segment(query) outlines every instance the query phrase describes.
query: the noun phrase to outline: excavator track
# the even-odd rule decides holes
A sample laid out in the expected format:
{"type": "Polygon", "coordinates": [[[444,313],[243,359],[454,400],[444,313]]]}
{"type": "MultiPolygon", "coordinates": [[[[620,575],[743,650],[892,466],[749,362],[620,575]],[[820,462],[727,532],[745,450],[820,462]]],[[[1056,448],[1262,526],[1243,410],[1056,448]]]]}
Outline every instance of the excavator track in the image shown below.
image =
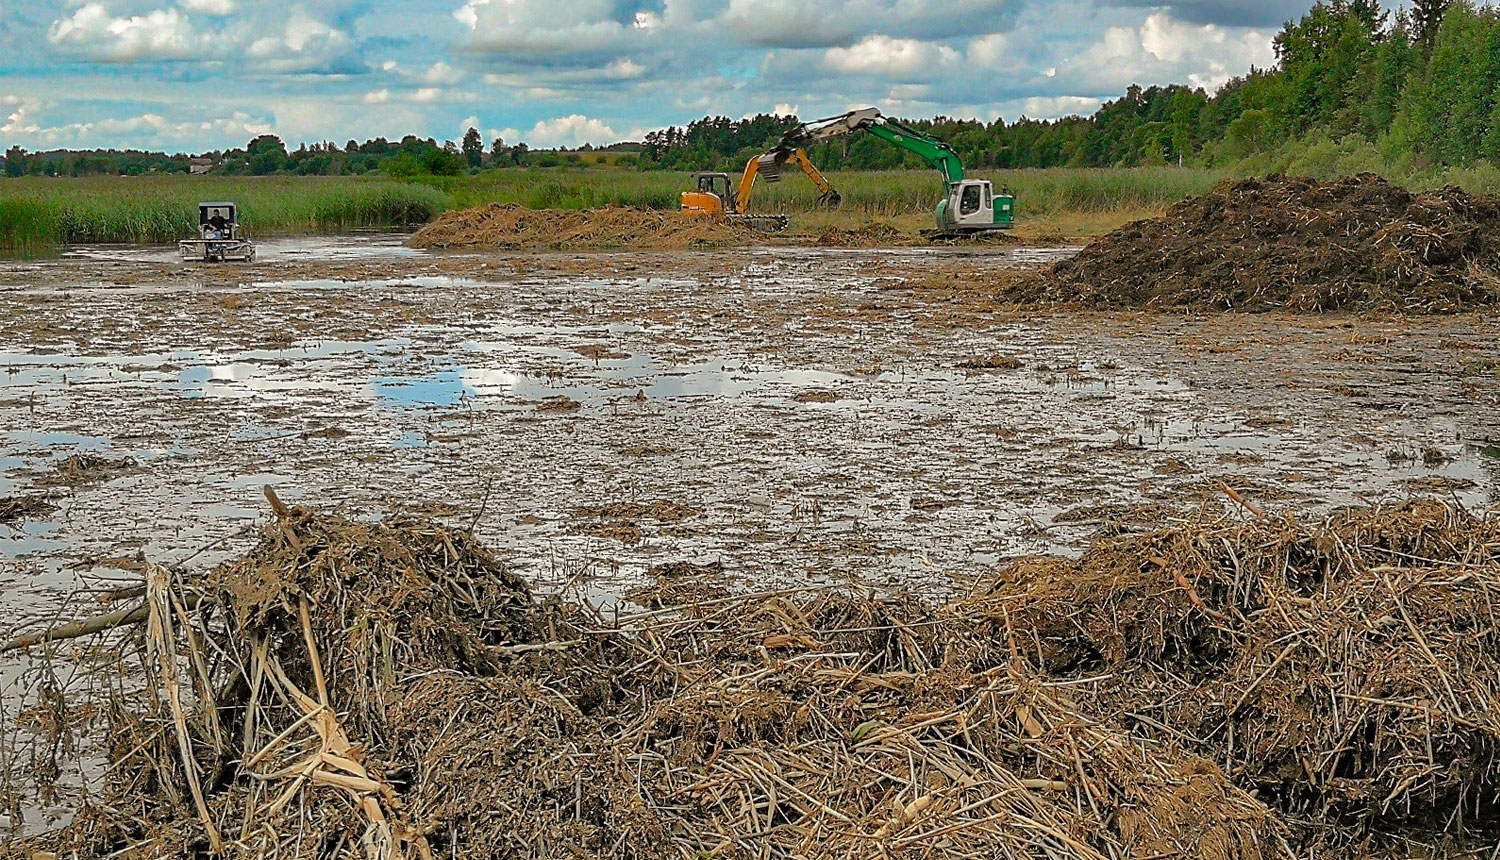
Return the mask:
{"type": "Polygon", "coordinates": [[[1011,228],[1007,227],[1001,228],[994,228],[986,230],[925,229],[918,232],[923,241],[934,244],[952,244],[957,242],[972,241],[988,238],[994,241],[1005,241],[1001,237],[1011,228]]]}
{"type": "Polygon", "coordinates": [[[745,225],[758,232],[777,233],[785,230],[789,222],[788,216],[782,215],[733,214],[726,217],[732,223],[745,225]]]}

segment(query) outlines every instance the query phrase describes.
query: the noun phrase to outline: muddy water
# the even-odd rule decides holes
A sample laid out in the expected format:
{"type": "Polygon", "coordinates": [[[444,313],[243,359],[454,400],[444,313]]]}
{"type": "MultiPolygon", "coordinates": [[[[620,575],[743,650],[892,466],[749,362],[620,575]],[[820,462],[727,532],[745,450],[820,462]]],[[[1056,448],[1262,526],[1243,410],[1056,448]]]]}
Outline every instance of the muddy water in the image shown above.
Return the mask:
{"type": "Polygon", "coordinates": [[[65,259],[2,275],[5,329],[0,345],[0,495],[45,495],[56,513],[0,527],[0,607],[16,621],[57,613],[62,594],[112,573],[99,561],[137,554],[199,568],[246,549],[267,509],[262,492],[367,518],[397,509],[453,513],[545,590],[568,588],[610,603],[659,563],[720,561],[732,582],[749,589],[828,581],[948,590],[1022,552],[1079,552],[1098,529],[1141,529],[1192,516],[1228,482],[1259,507],[1317,514],[1339,505],[1435,492],[1478,508],[1490,504],[1497,470],[1484,428],[1496,426],[1495,379],[1465,371],[1461,359],[1483,360],[1494,324],[1472,319],[1398,321],[1099,316],[1023,318],[906,288],[913,266],[971,271],[1042,262],[1056,253],[1028,251],[945,257],[928,252],[758,251],[723,255],[712,267],[598,254],[595,271],[557,272],[538,261],[448,260],[440,271],[382,239],[339,252],[388,265],[388,277],[342,280],[309,263],[290,280],[287,261],[319,249],[281,248],[280,265],[242,267],[229,284],[142,278],[127,254],[115,264],[131,277],[77,284],[78,263],[65,259]],[[687,505],[700,513],[680,522],[635,521],[641,540],[629,544],[578,508],[655,500],[687,505]],[[44,484],[61,460],[80,452],[131,460],[131,467],[72,488],[44,484]]]}

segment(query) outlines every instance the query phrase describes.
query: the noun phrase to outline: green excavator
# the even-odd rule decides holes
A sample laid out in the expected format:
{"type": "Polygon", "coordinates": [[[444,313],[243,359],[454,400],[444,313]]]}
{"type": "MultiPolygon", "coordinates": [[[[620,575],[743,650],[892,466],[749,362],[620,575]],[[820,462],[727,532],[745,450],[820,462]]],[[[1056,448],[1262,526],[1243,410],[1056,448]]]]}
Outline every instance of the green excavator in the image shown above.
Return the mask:
{"type": "Polygon", "coordinates": [[[801,124],[783,137],[777,149],[789,149],[818,142],[832,137],[863,131],[916,154],[941,173],[945,183],[946,196],[938,205],[936,212],[937,229],[935,238],[1012,228],[1015,198],[1007,191],[996,193],[990,180],[966,179],[963,165],[956,151],[942,141],[884,117],[877,108],[871,107],[801,124]]]}

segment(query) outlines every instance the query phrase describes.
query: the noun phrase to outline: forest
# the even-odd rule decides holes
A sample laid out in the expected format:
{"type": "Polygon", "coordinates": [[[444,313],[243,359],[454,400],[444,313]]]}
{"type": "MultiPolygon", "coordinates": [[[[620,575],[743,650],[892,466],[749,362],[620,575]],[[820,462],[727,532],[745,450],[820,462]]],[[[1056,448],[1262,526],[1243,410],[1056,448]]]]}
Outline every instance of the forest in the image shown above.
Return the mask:
{"type": "MultiPolygon", "coordinates": [[[[1373,0],[1322,0],[1276,35],[1274,68],[1251,70],[1214,92],[1179,85],[1132,87],[1091,115],[1048,120],[904,119],[906,123],[949,142],[972,169],[1183,165],[1255,173],[1301,163],[1325,163],[1407,177],[1421,170],[1486,166],[1500,161],[1500,9],[1463,0],[1416,0],[1411,8],[1390,12],[1373,0]]],[[[677,170],[732,169],[775,142],[798,118],[763,114],[747,118],[711,117],[651,132],[641,141],[569,153],[532,150],[523,142],[483,141],[473,128],[460,143],[418,137],[304,144],[292,151],[275,135],[260,135],[241,149],[190,155],[124,151],[29,153],[14,145],[4,153],[3,175],[71,176],[190,172],[196,159],[201,170],[220,175],[386,175],[394,179],[474,173],[508,167],[563,167],[606,164],[618,168],[677,170]]],[[[825,170],[872,170],[922,166],[915,157],[862,134],[819,144],[808,153],[825,170]]]]}
{"type": "MultiPolygon", "coordinates": [[[[906,122],[950,143],[971,168],[1123,167],[1170,164],[1230,168],[1293,142],[1305,150],[1343,150],[1404,173],[1421,164],[1463,166],[1500,157],[1500,10],[1466,1],[1417,0],[1411,9],[1390,13],[1371,0],[1331,0],[1317,3],[1298,21],[1288,22],[1275,38],[1276,66],[1233,79],[1215,93],[1178,85],[1132,87],[1088,117],[985,122],[941,117],[906,122]]],[[[711,117],[649,134],[643,143],[643,162],[668,169],[724,168],[752,154],[797,121],[785,117],[759,116],[744,120],[711,117]]],[[[822,143],[808,153],[824,169],[880,169],[921,166],[913,156],[865,135],[822,143]]]]}

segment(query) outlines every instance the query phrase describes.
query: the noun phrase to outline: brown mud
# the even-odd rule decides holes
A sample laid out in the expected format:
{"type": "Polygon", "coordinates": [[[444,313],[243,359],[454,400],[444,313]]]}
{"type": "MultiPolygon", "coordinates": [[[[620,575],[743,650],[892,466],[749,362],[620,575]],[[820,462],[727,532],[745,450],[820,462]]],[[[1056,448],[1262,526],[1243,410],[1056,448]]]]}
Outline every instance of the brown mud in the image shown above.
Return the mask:
{"type": "Polygon", "coordinates": [[[1500,200],[1472,196],[1457,188],[1415,195],[1372,174],[1326,182],[1277,176],[1262,179],[1226,180],[1208,194],[1179,203],[1161,217],[1135,222],[1094,242],[1074,259],[1057,264],[1048,276],[1018,285],[1010,294],[1019,301],[1050,301],[1097,308],[1178,308],[1261,311],[1279,309],[1302,311],[1381,308],[1412,312],[1448,312],[1491,305],[1500,299],[1500,200]]]}
{"type": "Polygon", "coordinates": [[[416,248],[555,249],[593,249],[626,247],[643,250],[685,249],[749,245],[763,237],[747,225],[681,213],[634,207],[613,206],[584,211],[529,209],[516,204],[492,204],[485,207],[444,213],[413,236],[409,243],[416,248]]]}
{"type": "MultiPolygon", "coordinates": [[[[426,249],[555,250],[625,249],[647,251],[748,247],[772,244],[851,248],[925,247],[932,244],[923,237],[888,224],[876,223],[855,227],[829,226],[811,233],[770,233],[752,228],[748,223],[692,214],[635,207],[611,206],[584,211],[527,209],[517,204],[493,204],[484,207],[447,212],[411,237],[411,247],[426,249]]],[[[986,246],[1013,244],[1016,240],[1005,232],[945,239],[943,246],[986,246]]]]}

